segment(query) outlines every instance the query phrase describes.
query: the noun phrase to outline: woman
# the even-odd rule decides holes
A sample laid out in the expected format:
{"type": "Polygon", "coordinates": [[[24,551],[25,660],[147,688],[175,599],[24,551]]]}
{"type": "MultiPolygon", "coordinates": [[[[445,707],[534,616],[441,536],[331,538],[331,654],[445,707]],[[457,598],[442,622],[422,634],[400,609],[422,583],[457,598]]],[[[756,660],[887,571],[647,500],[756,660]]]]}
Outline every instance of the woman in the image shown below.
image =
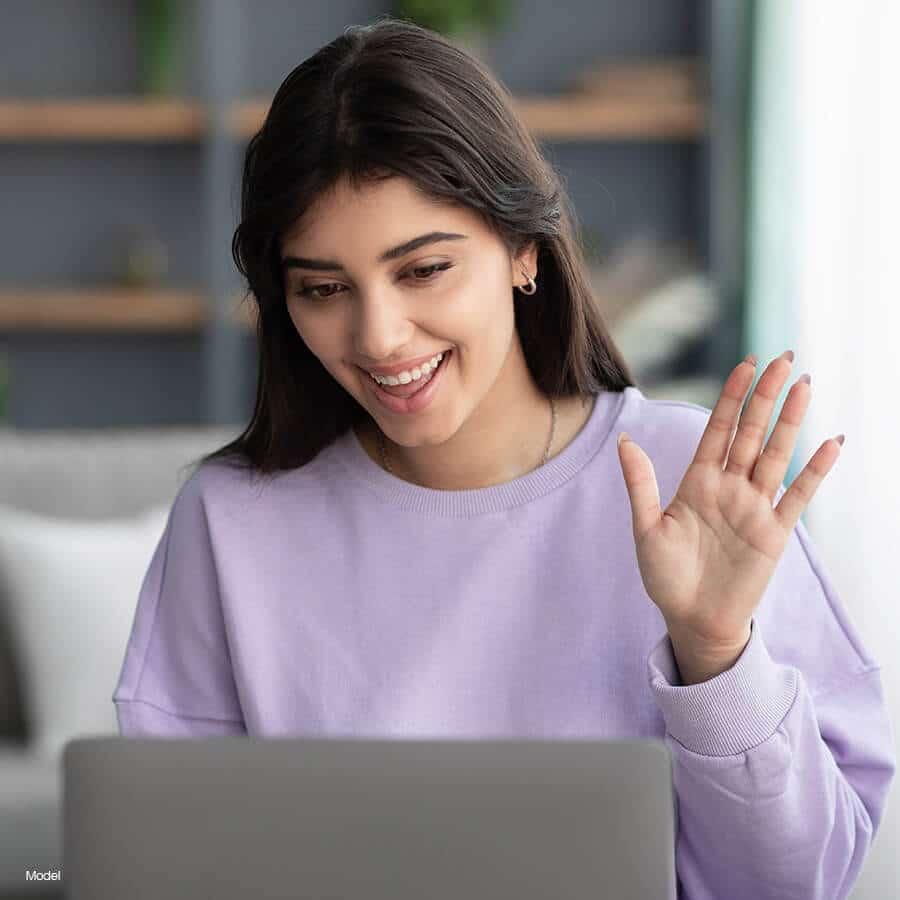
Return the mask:
{"type": "Polygon", "coordinates": [[[234,256],[258,306],[259,372],[256,409],[242,436],[204,459],[180,489],[144,582],[115,700],[122,735],[298,735],[665,738],[673,756],[679,823],[676,864],[686,897],[845,897],[878,827],[895,764],[879,672],[836,595],[799,516],[840,452],[840,441],[826,440],[787,492],[781,484],[811,392],[808,379],[797,379],[763,451],[775,399],[791,372],[791,351],[768,365],[741,416],[756,360],[736,364],[713,411],[694,404],[647,400],[635,385],[591,298],[571,207],[562,186],[489,72],[437,34],[391,19],[348,30],[289,74],[247,151],[234,256]]]}

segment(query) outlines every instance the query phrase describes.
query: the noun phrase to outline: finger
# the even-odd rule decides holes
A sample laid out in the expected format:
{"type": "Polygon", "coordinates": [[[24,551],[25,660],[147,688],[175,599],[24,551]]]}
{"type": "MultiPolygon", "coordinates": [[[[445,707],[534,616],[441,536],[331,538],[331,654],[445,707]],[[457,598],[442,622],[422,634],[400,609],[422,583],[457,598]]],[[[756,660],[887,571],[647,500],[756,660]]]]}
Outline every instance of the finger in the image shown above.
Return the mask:
{"type": "Polygon", "coordinates": [[[660,497],[654,468],[650,459],[634,441],[620,438],[618,445],[619,456],[631,507],[633,532],[634,537],[637,542],[645,532],[657,524],[661,516],[660,497]]]}
{"type": "Polygon", "coordinates": [[[811,388],[807,382],[799,380],[792,385],[781,411],[775,427],[762,453],[757,459],[751,475],[751,480],[768,499],[771,505],[784,478],[795,448],[800,428],[810,400],[811,388]]]}
{"type": "Polygon", "coordinates": [[[840,454],[841,444],[833,438],[824,442],[816,452],[803,470],[799,473],[774,509],[775,514],[787,532],[792,530],[824,478],[831,469],[840,454]]]}
{"type": "Polygon", "coordinates": [[[692,461],[696,463],[716,463],[720,470],[724,465],[729,446],[747,391],[752,384],[755,372],[755,362],[745,360],[734,368],[726,380],[721,393],[713,409],[692,461]]]}
{"type": "Polygon", "coordinates": [[[725,472],[748,477],[760,454],[762,444],[768,430],[777,398],[791,371],[792,350],[787,352],[771,362],[759,380],[740,420],[737,431],[729,452],[725,472]]]}

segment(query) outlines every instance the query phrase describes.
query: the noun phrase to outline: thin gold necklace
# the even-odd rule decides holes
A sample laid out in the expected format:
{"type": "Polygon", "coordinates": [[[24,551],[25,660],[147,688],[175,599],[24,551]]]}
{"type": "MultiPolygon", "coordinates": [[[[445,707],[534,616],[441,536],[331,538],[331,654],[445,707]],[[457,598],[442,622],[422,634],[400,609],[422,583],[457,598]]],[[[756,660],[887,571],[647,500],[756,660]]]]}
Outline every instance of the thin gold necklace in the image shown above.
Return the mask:
{"type": "MultiPolygon", "coordinates": [[[[542,458],[541,465],[547,464],[555,432],[557,415],[556,414],[556,407],[552,395],[549,400],[551,411],[551,427],[548,442],[542,458]]],[[[378,430],[378,441],[382,463],[384,468],[391,474],[395,474],[387,459],[386,450],[383,433],[379,428],[378,430]]]]}

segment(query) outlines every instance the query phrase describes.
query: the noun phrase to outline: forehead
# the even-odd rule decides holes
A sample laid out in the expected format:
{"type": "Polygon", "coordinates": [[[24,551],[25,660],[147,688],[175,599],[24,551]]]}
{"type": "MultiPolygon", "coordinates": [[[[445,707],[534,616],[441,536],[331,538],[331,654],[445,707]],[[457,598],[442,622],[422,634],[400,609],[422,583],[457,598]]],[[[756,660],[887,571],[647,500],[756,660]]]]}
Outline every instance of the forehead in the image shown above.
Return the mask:
{"type": "Polygon", "coordinates": [[[426,195],[410,180],[401,176],[394,176],[374,182],[365,182],[357,188],[352,187],[345,176],[329,190],[322,193],[307,210],[304,216],[287,230],[281,240],[285,251],[301,248],[310,252],[317,247],[353,246],[361,250],[365,247],[380,249],[409,238],[412,234],[432,230],[459,231],[476,236],[484,236],[488,230],[476,213],[466,207],[426,195]]]}

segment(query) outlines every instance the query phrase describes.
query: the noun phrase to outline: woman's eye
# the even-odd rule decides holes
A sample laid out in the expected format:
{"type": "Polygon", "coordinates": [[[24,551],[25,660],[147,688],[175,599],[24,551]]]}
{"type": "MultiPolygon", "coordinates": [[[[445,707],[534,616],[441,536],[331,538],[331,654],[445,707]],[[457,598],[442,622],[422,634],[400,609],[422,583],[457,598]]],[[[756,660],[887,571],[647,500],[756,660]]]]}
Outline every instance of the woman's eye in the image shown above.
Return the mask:
{"type": "MultiPolygon", "coordinates": [[[[426,266],[414,267],[403,274],[413,273],[413,281],[425,282],[435,280],[437,272],[448,270],[454,264],[447,262],[426,266]],[[415,273],[428,273],[423,278],[415,273]]],[[[334,291],[323,295],[316,292],[326,288],[337,288],[342,286],[336,283],[324,283],[303,288],[296,292],[297,296],[308,297],[317,300],[325,300],[334,295],[334,291]]]]}
{"type": "Polygon", "coordinates": [[[323,285],[318,285],[307,287],[297,291],[297,296],[310,297],[316,299],[326,299],[332,295],[330,293],[323,296],[315,292],[320,291],[325,288],[335,287],[340,286],[335,284],[321,284],[323,285]]]}

